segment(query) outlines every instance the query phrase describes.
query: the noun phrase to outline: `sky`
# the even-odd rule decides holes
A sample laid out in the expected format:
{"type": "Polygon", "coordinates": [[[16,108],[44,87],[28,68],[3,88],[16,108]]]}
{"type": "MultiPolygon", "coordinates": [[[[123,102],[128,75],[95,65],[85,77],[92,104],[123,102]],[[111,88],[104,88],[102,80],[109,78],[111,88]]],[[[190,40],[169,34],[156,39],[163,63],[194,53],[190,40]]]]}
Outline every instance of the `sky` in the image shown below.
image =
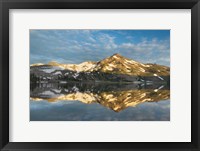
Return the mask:
{"type": "Polygon", "coordinates": [[[69,63],[76,64],[81,63],[87,61],[99,61],[116,53],[118,53],[125,57],[144,63],[154,63],[163,65],[170,66],[170,30],[30,30],[30,64],[39,63],[47,63],[51,61],[68,64],[69,63]]]}

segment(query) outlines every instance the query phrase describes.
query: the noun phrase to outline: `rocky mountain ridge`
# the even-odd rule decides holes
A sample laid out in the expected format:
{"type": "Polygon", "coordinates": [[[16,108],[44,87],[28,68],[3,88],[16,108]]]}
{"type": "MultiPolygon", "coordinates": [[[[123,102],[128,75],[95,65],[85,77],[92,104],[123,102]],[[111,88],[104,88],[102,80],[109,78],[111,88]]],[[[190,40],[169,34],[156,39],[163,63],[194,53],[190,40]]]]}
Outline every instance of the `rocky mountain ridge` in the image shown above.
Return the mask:
{"type": "Polygon", "coordinates": [[[123,82],[140,81],[144,80],[151,81],[168,81],[170,74],[170,67],[154,64],[145,64],[129,59],[118,54],[113,55],[97,62],[88,61],[80,64],[62,64],[55,62],[51,62],[47,64],[43,64],[39,63],[30,65],[31,81],[56,81],[54,80],[61,81],[72,80],[79,81],[125,81],[123,82]]]}

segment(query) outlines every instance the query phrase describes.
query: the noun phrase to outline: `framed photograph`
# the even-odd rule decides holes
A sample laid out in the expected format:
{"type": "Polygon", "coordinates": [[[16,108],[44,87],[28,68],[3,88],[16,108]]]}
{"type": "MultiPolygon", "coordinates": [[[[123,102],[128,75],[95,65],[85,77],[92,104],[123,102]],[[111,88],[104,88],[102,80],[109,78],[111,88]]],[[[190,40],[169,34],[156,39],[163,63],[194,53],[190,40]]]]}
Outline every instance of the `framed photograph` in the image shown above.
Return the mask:
{"type": "Polygon", "coordinates": [[[199,84],[199,27],[200,4],[198,0],[177,0],[150,1],[144,0],[120,1],[122,0],[77,1],[73,2],[69,0],[1,0],[0,5],[1,44],[0,55],[1,59],[0,74],[1,89],[0,93],[1,121],[1,150],[128,150],[192,150],[196,151],[200,150],[199,143],[199,111],[200,107],[198,94],[199,84]]]}

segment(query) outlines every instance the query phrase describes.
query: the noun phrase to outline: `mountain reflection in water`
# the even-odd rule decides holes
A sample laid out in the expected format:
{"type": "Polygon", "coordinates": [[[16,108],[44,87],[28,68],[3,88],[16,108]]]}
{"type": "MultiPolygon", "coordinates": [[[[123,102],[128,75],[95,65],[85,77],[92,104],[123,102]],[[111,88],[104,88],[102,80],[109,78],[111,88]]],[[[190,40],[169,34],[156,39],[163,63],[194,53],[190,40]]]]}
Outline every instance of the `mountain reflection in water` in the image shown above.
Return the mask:
{"type": "Polygon", "coordinates": [[[145,121],[154,120],[170,120],[169,113],[170,112],[169,107],[170,91],[168,86],[157,84],[150,85],[127,83],[78,83],[56,84],[49,84],[31,84],[30,98],[31,102],[30,104],[31,114],[31,121],[39,121],[43,120],[54,121],[65,120],[63,121],[77,120],[79,121],[86,120],[90,121],[91,120],[95,121],[100,120],[118,120],[122,121],[147,120],[145,121]],[[146,114],[150,111],[149,110],[155,114],[150,117],[146,114]],[[138,119],[134,116],[141,117],[138,119]],[[139,111],[141,115],[137,115],[139,111]],[[61,109],[59,112],[59,108],[61,109]]]}

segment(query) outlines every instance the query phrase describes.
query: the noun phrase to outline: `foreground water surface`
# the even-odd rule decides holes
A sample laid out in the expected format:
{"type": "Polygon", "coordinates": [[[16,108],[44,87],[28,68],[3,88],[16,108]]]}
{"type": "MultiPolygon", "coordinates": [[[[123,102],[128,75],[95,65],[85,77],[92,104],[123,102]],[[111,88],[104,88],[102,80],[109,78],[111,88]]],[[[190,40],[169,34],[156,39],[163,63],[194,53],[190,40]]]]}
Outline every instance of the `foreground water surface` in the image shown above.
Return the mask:
{"type": "Polygon", "coordinates": [[[30,121],[170,121],[170,91],[168,86],[160,84],[150,84],[148,85],[144,84],[122,83],[75,83],[71,83],[61,84],[31,84],[30,99],[30,121]]]}

